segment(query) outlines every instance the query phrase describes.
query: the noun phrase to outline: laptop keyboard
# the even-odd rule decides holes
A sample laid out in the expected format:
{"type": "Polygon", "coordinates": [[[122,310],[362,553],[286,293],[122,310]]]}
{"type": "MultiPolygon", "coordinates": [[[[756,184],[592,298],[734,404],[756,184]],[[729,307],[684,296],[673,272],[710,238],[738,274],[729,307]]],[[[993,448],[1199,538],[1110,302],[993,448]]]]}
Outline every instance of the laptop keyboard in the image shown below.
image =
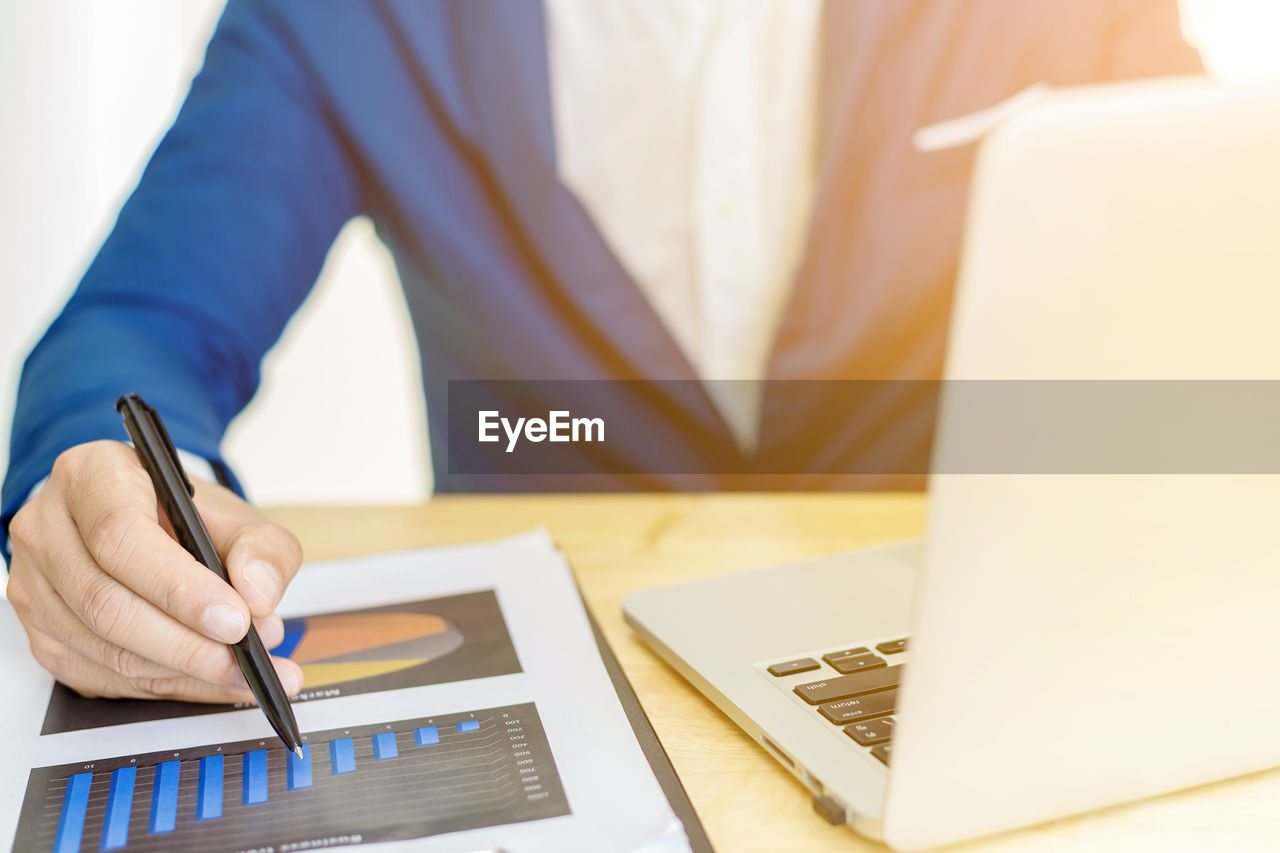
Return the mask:
{"type": "Polygon", "coordinates": [[[868,748],[871,755],[886,765],[890,758],[898,687],[904,667],[899,656],[907,651],[907,638],[898,638],[867,646],[849,647],[768,665],[764,671],[780,682],[832,725],[841,727],[854,744],[868,748]]]}

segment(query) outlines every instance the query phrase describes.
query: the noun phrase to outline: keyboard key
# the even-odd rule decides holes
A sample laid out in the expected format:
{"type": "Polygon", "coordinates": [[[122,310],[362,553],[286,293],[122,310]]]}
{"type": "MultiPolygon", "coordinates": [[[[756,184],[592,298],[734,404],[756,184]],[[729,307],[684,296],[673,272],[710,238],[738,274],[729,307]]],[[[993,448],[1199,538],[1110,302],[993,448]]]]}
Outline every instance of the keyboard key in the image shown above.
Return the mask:
{"type": "Polygon", "coordinates": [[[820,667],[819,663],[811,658],[804,658],[787,662],[772,665],[767,668],[769,673],[776,677],[811,671],[820,667]]]}
{"type": "Polygon", "coordinates": [[[872,747],[871,754],[888,766],[890,757],[892,745],[891,743],[885,743],[872,747]]]}
{"type": "Polygon", "coordinates": [[[842,725],[865,718],[892,713],[895,709],[897,690],[893,689],[854,698],[839,700],[818,706],[819,712],[832,723],[842,725]]]}
{"type": "Polygon", "coordinates": [[[834,661],[837,659],[869,654],[871,649],[864,647],[858,647],[854,648],[846,649],[831,652],[823,655],[822,658],[824,662],[834,665],[834,661]]]}
{"type": "Polygon", "coordinates": [[[794,691],[809,704],[816,705],[840,699],[850,698],[895,687],[899,684],[902,665],[866,670],[824,680],[795,686],[794,691]]]}
{"type": "Polygon", "coordinates": [[[896,720],[892,717],[882,717],[877,719],[868,720],[844,726],[845,733],[858,743],[865,746],[869,746],[887,742],[892,736],[896,720]]]}
{"type": "Polygon", "coordinates": [[[877,651],[887,655],[900,653],[906,651],[908,639],[904,638],[902,639],[881,643],[876,646],[877,651]]]}
{"type": "Polygon", "coordinates": [[[863,670],[886,666],[886,661],[873,654],[866,654],[834,659],[828,662],[840,673],[845,674],[863,670]]]}

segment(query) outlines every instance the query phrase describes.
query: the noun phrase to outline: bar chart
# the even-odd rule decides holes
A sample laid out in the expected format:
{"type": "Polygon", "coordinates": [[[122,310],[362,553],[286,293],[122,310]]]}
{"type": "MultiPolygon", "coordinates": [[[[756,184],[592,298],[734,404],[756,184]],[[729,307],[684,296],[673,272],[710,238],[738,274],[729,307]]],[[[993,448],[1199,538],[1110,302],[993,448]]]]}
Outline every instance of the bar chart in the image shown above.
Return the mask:
{"type": "Polygon", "coordinates": [[[394,840],[565,815],[570,811],[535,705],[527,704],[305,734],[302,758],[285,751],[278,741],[255,740],[33,769],[30,776],[13,849],[46,851],[181,850],[194,853],[273,847],[280,851],[394,840]]]}

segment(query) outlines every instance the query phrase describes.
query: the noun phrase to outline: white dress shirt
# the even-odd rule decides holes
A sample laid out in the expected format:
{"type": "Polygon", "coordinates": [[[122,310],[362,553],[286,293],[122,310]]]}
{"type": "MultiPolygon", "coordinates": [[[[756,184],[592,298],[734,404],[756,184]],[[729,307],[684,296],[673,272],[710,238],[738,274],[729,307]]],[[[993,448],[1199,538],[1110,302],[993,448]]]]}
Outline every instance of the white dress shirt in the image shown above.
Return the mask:
{"type": "Polygon", "coordinates": [[[818,27],[823,0],[545,0],[552,106],[559,175],[588,211],[606,241],[654,309],[708,391],[741,448],[753,451],[757,441],[762,387],[758,382],[718,383],[709,380],[759,380],[765,376],[773,341],[801,259],[814,194],[818,27]]]}

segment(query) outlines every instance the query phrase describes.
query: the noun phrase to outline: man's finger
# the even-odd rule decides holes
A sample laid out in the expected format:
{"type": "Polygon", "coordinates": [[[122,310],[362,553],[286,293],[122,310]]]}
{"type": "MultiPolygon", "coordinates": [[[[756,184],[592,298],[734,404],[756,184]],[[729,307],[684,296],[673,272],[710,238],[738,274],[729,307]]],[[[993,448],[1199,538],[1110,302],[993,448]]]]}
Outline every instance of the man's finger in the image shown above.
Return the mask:
{"type": "Polygon", "coordinates": [[[284,640],[284,627],[282,618],[274,613],[268,616],[254,619],[254,623],[264,647],[269,650],[274,649],[284,640]]]}
{"type": "MultiPolygon", "coordinates": [[[[100,570],[85,551],[67,548],[62,566],[49,579],[59,596],[89,632],[105,641],[97,650],[86,650],[105,666],[112,667],[111,648],[118,647],[171,669],[210,683],[227,683],[232,657],[226,645],[208,638],[183,625],[100,570]]],[[[64,619],[50,626],[50,632],[60,637],[76,634],[76,626],[69,620],[64,619]]],[[[58,619],[58,613],[52,610],[46,618],[58,619]]]]}
{"type": "Polygon", "coordinates": [[[86,565],[76,572],[80,577],[97,575],[98,582],[75,586],[77,593],[86,588],[98,590],[78,600],[59,587],[57,576],[51,580],[52,588],[43,605],[39,621],[41,630],[58,638],[88,658],[128,678],[160,677],[147,671],[143,662],[151,662],[167,670],[213,684],[236,685],[242,682],[233,656],[227,645],[209,639],[183,626],[94,567],[86,565]]]}
{"type": "Polygon", "coordinates": [[[76,692],[89,697],[163,699],[208,703],[240,703],[253,701],[252,693],[246,688],[235,688],[218,685],[179,675],[137,679],[128,679],[68,648],[59,656],[60,668],[54,674],[61,681],[76,692]]]}
{"type": "Polygon", "coordinates": [[[185,625],[223,643],[237,642],[249,628],[248,607],[234,589],[192,557],[159,526],[154,493],[149,482],[136,476],[136,462],[85,465],[77,469],[75,487],[67,493],[67,509],[91,558],[103,571],[185,625]]]}
{"type": "MultiPolygon", "coordinates": [[[[210,643],[206,649],[209,655],[201,666],[185,671],[180,671],[116,645],[89,630],[51,588],[49,595],[59,606],[51,606],[43,616],[52,633],[29,628],[34,653],[37,645],[37,632],[47,637],[46,648],[62,645],[76,655],[94,664],[100,670],[119,676],[110,682],[114,690],[123,690],[122,682],[130,682],[136,689],[132,692],[119,692],[110,694],[154,698],[167,694],[155,685],[180,685],[183,692],[192,693],[194,683],[201,683],[211,689],[191,694],[219,696],[227,689],[238,691],[246,689],[245,679],[228,647],[196,637],[201,643],[210,643]]],[[[303,676],[297,664],[287,659],[271,658],[287,695],[294,695],[302,689],[303,676]]],[[[213,702],[250,700],[243,698],[232,699],[206,698],[190,700],[213,702]]],[[[44,660],[39,661],[59,677],[63,674],[44,660]]]]}
{"type": "MultiPolygon", "coordinates": [[[[116,656],[112,657],[113,665],[105,665],[95,643],[85,643],[83,635],[69,636],[56,636],[34,627],[29,626],[27,630],[33,654],[39,662],[56,675],[61,665],[61,656],[73,652],[129,680],[173,678],[185,675],[124,650],[116,649],[116,656]]],[[[242,679],[220,685],[239,689],[248,686],[242,679]]]]}
{"type": "Polygon", "coordinates": [[[297,538],[286,529],[269,521],[254,508],[227,490],[214,484],[196,482],[196,504],[223,559],[233,584],[243,598],[252,614],[259,617],[271,614],[279,603],[285,588],[301,566],[302,550],[297,538]]]}
{"type": "Polygon", "coordinates": [[[83,535],[87,526],[91,530],[84,540],[94,561],[106,574],[183,624],[216,641],[229,644],[243,638],[251,622],[247,605],[229,584],[195,560],[152,520],[134,511],[118,510],[90,522],[75,519],[83,535]]]}

